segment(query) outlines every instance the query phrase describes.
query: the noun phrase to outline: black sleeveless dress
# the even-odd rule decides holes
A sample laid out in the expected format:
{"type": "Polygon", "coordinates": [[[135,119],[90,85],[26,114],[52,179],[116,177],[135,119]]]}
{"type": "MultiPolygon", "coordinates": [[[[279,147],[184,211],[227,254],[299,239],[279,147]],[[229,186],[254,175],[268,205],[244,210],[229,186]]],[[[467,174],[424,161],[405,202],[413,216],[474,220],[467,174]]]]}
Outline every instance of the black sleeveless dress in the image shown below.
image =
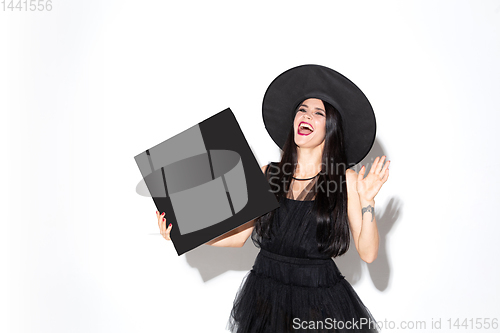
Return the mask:
{"type": "Polygon", "coordinates": [[[273,220],[273,235],[271,239],[261,239],[258,243],[260,250],[252,269],[247,273],[236,295],[227,328],[234,333],[258,332],[262,333],[309,332],[379,332],[374,318],[364,305],[352,287],[344,278],[332,259],[319,252],[316,240],[316,224],[310,212],[313,202],[304,194],[314,183],[314,178],[296,199],[282,198],[273,220]]]}

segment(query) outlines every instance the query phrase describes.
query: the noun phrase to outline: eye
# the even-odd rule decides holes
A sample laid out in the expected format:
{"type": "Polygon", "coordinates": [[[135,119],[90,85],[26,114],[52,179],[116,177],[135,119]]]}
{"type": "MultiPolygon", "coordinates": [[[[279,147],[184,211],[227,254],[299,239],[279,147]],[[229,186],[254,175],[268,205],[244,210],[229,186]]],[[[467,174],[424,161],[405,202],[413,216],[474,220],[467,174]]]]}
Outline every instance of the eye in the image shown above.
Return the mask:
{"type": "Polygon", "coordinates": [[[306,112],[306,110],[302,108],[297,111],[299,112],[306,112]]]}
{"type": "Polygon", "coordinates": [[[318,114],[322,116],[323,116],[325,115],[321,112],[317,112],[316,114],[318,114]]]}

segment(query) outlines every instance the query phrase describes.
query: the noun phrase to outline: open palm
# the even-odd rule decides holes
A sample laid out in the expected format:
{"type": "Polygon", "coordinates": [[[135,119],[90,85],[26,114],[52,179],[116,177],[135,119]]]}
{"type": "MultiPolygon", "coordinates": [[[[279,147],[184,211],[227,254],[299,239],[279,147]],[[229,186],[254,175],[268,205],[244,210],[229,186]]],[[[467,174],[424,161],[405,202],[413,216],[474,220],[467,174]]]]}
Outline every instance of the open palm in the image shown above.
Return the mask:
{"type": "Polygon", "coordinates": [[[373,200],[379,191],[382,186],[387,180],[389,176],[389,168],[390,161],[384,164],[386,156],[382,156],[382,158],[378,157],[375,160],[368,174],[364,177],[366,169],[364,165],[359,172],[357,182],[357,190],[360,197],[368,201],[373,200]]]}

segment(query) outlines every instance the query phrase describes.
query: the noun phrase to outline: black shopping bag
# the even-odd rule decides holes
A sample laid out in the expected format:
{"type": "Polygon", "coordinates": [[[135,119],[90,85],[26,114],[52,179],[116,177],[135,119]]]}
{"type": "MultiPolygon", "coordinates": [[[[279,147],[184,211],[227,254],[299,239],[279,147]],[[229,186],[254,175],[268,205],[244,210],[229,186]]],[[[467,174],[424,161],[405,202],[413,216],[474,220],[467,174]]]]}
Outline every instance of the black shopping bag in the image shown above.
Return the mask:
{"type": "Polygon", "coordinates": [[[143,187],[138,186],[138,192],[152,197],[158,211],[166,213],[167,224],[172,223],[171,239],[179,256],[249,221],[280,206],[279,205],[248,144],[231,110],[228,108],[134,157],[143,177],[143,187]]]}

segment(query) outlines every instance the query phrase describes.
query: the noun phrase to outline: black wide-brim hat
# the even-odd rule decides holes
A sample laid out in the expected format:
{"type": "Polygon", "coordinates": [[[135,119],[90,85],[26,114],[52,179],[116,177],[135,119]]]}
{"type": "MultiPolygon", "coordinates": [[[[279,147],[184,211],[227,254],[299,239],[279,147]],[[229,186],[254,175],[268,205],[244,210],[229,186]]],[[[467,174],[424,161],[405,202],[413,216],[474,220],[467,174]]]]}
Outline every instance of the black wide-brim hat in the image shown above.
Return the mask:
{"type": "Polygon", "coordinates": [[[282,149],[284,145],[291,127],[292,127],[296,109],[299,103],[309,98],[315,98],[323,100],[329,103],[339,111],[342,117],[347,161],[349,167],[358,164],[369,152],[375,140],[376,132],[376,119],[371,105],[364,93],[350,80],[333,69],[318,65],[302,65],[288,70],[279,75],[269,86],[264,96],[262,113],[266,129],[276,144],[282,149]]]}

